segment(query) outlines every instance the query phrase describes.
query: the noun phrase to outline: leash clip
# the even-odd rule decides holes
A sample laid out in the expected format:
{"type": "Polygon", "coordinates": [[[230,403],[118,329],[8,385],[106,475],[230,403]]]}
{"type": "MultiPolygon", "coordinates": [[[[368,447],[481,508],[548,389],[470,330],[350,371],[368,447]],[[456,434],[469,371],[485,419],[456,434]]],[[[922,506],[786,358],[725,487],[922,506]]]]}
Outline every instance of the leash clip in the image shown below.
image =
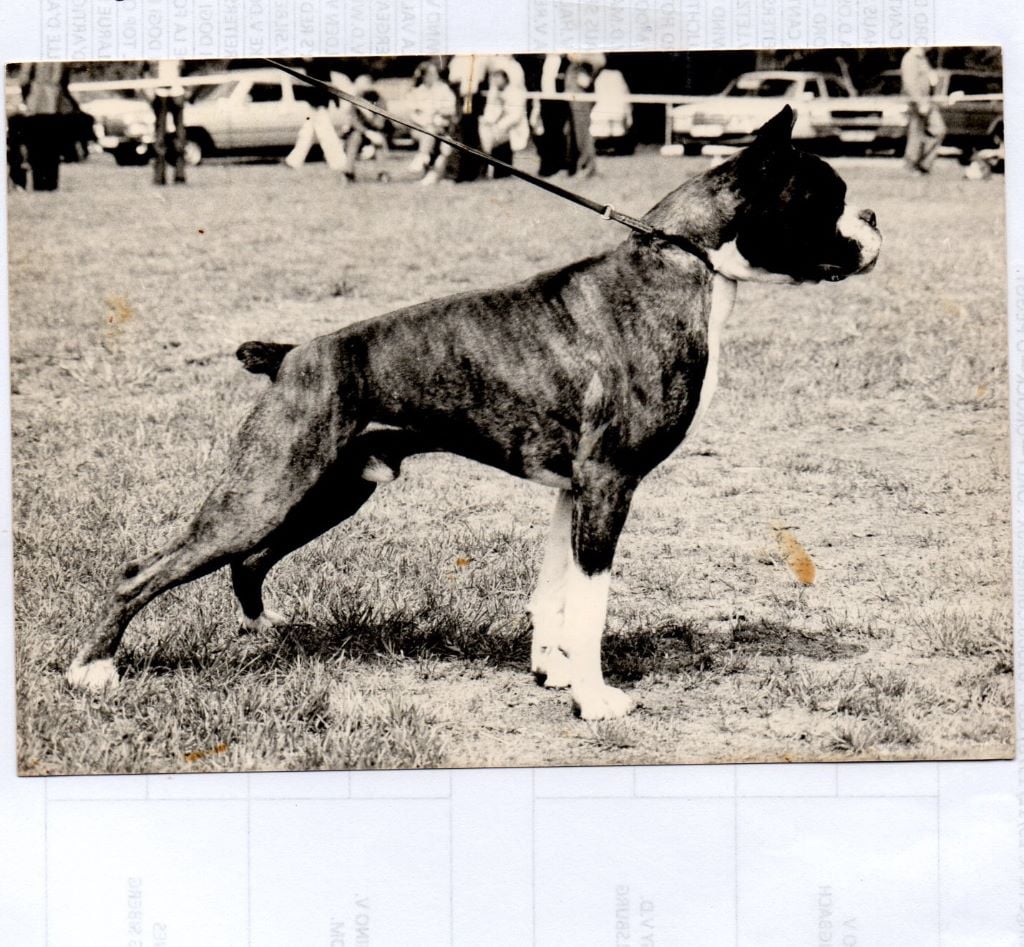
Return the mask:
{"type": "Polygon", "coordinates": [[[608,204],[604,208],[601,215],[603,219],[607,220],[611,220],[614,209],[612,205],[608,204]]]}

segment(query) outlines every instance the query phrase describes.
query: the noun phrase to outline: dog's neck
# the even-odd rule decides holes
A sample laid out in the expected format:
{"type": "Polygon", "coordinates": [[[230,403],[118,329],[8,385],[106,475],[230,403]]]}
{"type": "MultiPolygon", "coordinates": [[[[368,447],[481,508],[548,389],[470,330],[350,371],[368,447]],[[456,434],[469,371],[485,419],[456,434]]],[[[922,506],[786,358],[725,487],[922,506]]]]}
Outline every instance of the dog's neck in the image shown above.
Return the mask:
{"type": "Polygon", "coordinates": [[[736,236],[733,231],[737,209],[742,202],[733,178],[727,171],[727,165],[722,165],[687,181],[664,198],[642,218],[666,234],[682,237],[697,246],[706,254],[712,254],[736,236]]]}

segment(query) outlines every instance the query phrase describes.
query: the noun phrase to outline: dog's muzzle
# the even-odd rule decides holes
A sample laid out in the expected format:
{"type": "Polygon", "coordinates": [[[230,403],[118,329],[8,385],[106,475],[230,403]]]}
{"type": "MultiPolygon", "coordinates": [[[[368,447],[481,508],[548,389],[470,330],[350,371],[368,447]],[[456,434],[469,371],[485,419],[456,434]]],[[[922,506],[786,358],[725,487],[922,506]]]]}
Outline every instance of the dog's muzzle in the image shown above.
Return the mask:
{"type": "MultiPolygon", "coordinates": [[[[877,226],[877,217],[873,210],[847,207],[837,222],[837,229],[840,235],[856,243],[859,249],[859,259],[857,267],[853,272],[858,274],[870,271],[875,265],[881,248],[882,238],[877,226]]],[[[843,275],[825,276],[831,281],[842,279],[843,275]]]]}

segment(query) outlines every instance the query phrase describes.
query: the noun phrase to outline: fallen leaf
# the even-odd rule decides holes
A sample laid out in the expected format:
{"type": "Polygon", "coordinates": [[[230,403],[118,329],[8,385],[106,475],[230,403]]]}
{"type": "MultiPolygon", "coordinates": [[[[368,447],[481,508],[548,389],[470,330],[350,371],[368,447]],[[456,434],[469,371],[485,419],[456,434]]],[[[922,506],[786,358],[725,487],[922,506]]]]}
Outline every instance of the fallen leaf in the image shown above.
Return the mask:
{"type": "Polygon", "coordinates": [[[782,528],[776,528],[776,536],[779,547],[787,566],[797,581],[804,585],[810,585],[814,583],[816,574],[816,568],[811,558],[804,547],[788,529],[782,528]]]}

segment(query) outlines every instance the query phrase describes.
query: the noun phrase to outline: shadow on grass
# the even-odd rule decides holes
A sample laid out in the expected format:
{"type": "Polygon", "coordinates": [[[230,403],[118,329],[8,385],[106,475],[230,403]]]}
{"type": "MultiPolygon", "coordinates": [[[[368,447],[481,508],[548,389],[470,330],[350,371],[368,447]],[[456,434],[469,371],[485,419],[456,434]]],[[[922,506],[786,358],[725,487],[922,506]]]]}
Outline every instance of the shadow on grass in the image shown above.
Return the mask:
{"type": "MultiPolygon", "coordinates": [[[[530,624],[526,615],[495,619],[491,610],[469,612],[453,608],[449,602],[428,600],[415,606],[387,611],[358,603],[333,610],[330,620],[319,625],[295,623],[256,635],[239,632],[235,638],[196,629],[147,647],[126,648],[121,663],[128,673],[168,674],[180,670],[200,671],[231,668],[231,674],[286,668],[304,659],[331,661],[342,658],[366,663],[412,659],[470,662],[496,668],[528,669],[530,653],[530,624]]],[[[652,627],[606,635],[601,649],[607,678],[614,683],[632,683],[652,673],[667,675],[688,671],[742,671],[745,658],[757,656],[802,656],[823,660],[863,653],[866,648],[857,642],[841,640],[839,630],[814,635],[774,621],[737,619],[713,634],[694,621],[663,622],[652,627]]]]}

